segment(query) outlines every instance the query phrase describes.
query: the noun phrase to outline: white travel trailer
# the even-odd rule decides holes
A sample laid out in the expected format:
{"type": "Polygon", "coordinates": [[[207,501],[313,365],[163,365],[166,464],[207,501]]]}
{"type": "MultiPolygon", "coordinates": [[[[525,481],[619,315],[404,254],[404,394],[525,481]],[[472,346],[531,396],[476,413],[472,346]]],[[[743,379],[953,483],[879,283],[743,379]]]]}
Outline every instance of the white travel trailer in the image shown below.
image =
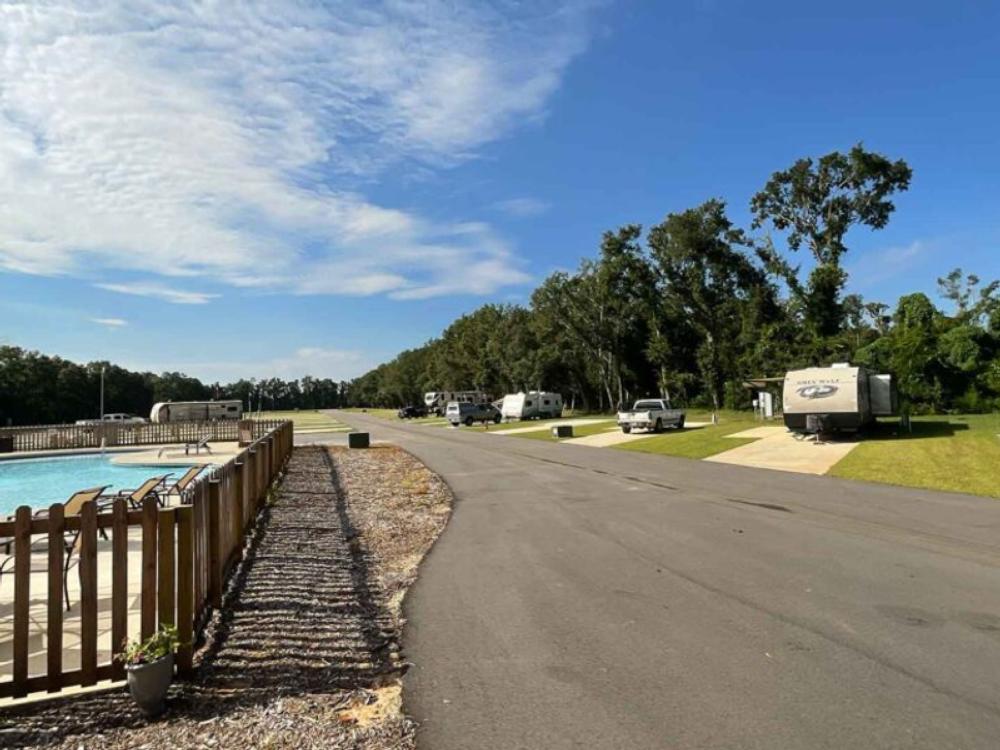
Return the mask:
{"type": "Polygon", "coordinates": [[[424,394],[424,402],[429,412],[435,413],[439,416],[443,416],[448,403],[454,402],[461,403],[471,403],[476,404],[489,402],[489,398],[485,393],[478,391],[469,391],[449,392],[445,391],[443,392],[428,392],[424,394]]]}
{"type": "Polygon", "coordinates": [[[243,413],[242,401],[238,400],[229,401],[199,401],[177,402],[159,402],[153,406],[150,415],[150,421],[154,423],[162,423],[182,421],[202,421],[237,420],[241,418],[243,413]]]}
{"type": "Polygon", "coordinates": [[[795,431],[805,431],[809,416],[819,416],[826,428],[835,431],[855,431],[872,423],[879,416],[891,416],[897,412],[896,385],[889,374],[870,374],[862,367],[853,367],[846,363],[837,363],[828,368],[819,367],[787,372],[785,377],[783,391],[783,413],[786,426],[795,431]]]}
{"type": "Polygon", "coordinates": [[[534,391],[530,391],[526,393],[509,394],[504,397],[501,408],[501,414],[504,420],[514,419],[523,420],[537,418],[557,418],[562,416],[563,404],[562,396],[557,393],[534,391]]]}

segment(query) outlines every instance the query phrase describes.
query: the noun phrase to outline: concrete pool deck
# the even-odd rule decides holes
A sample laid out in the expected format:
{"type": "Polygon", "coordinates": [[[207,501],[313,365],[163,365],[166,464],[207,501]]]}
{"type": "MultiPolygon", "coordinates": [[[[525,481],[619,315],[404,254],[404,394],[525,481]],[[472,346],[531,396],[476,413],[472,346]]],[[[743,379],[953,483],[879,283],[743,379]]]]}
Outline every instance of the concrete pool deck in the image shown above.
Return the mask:
{"type": "Polygon", "coordinates": [[[180,466],[195,465],[207,465],[224,463],[235,456],[242,450],[237,442],[214,442],[209,445],[211,453],[203,451],[197,454],[192,450],[186,454],[183,444],[165,445],[139,451],[133,451],[117,455],[112,459],[112,463],[118,465],[180,466]]]}

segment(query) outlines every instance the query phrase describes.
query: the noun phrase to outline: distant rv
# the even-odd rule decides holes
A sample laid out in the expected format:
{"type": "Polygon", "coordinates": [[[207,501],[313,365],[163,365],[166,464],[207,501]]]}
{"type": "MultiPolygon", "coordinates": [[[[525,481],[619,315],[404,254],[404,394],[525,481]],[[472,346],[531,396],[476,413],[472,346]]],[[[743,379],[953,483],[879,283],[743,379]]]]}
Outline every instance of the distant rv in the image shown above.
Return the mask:
{"type": "Polygon", "coordinates": [[[846,363],[838,363],[828,367],[819,367],[787,372],[785,377],[783,392],[783,413],[786,426],[794,431],[806,431],[810,415],[819,418],[831,431],[856,431],[873,423],[876,417],[895,415],[898,399],[894,381],[889,374],[870,374],[862,367],[853,367],[846,363]]]}
{"type": "Polygon", "coordinates": [[[149,420],[154,423],[164,423],[182,421],[203,421],[236,420],[241,419],[243,412],[242,403],[239,399],[228,401],[205,401],[159,402],[152,407],[149,420]]]}
{"type": "Polygon", "coordinates": [[[507,419],[523,420],[532,419],[558,418],[562,416],[563,403],[561,394],[550,392],[531,391],[505,395],[503,399],[501,410],[502,418],[507,419]]]}
{"type": "Polygon", "coordinates": [[[485,393],[478,391],[467,391],[449,392],[445,391],[443,392],[428,392],[424,394],[424,402],[429,412],[433,412],[439,416],[443,416],[448,403],[452,402],[463,403],[485,403],[490,400],[485,393]]]}

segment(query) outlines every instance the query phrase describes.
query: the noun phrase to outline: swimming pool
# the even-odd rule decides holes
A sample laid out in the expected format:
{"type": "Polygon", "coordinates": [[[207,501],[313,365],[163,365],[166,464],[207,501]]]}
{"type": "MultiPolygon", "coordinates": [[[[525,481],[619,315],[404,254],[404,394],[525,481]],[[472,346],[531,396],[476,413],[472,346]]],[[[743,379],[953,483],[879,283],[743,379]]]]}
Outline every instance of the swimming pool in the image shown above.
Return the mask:
{"type": "Polygon", "coordinates": [[[36,509],[47,507],[53,503],[65,501],[77,490],[109,484],[108,492],[120,489],[134,489],[149,477],[170,473],[177,476],[185,470],[186,466],[167,466],[117,465],[111,463],[111,457],[98,455],[84,455],[58,458],[20,459],[0,461],[0,516],[11,515],[19,505],[28,505],[36,509]]]}

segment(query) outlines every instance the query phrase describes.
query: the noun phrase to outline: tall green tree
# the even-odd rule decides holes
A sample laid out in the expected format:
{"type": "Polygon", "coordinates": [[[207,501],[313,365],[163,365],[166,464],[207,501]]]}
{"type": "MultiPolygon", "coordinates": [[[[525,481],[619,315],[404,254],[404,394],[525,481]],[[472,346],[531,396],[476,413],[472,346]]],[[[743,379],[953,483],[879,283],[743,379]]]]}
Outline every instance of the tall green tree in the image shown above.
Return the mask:
{"type": "MultiPolygon", "coordinates": [[[[912,173],[905,160],[892,161],[857,144],[847,153],[833,152],[814,160],[810,158],[799,159],[790,169],[774,173],[762,190],[751,201],[754,229],[769,225],[780,231],[787,231],[787,244],[795,252],[805,245],[813,256],[814,266],[805,285],[792,275],[798,271],[787,266],[790,288],[802,297],[805,321],[815,335],[821,338],[833,336],[841,330],[845,314],[840,297],[848,276],[840,263],[847,250],[846,235],[852,226],[859,225],[880,229],[886,226],[895,207],[889,198],[895,193],[908,189],[912,173]]],[[[763,250],[776,266],[781,262],[769,247],[763,250]]]]}
{"type": "Polygon", "coordinates": [[[726,380],[735,373],[741,345],[747,341],[744,322],[759,317],[761,322],[774,315],[776,308],[765,272],[740,248],[748,244],[743,232],[735,228],[726,215],[724,202],[711,199],[702,205],[677,214],[669,214],[665,221],[649,231],[649,247],[664,298],[673,301],[698,333],[697,362],[713,407],[719,410],[724,402],[726,380]]]}

